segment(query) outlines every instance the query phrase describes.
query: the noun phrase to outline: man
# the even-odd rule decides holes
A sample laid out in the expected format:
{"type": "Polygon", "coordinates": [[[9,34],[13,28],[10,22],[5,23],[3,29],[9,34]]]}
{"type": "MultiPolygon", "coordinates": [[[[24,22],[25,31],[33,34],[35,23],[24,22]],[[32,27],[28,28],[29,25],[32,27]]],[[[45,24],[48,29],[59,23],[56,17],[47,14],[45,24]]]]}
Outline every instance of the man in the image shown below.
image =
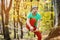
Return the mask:
{"type": "Polygon", "coordinates": [[[36,34],[38,38],[38,40],[41,40],[41,34],[38,29],[40,18],[41,20],[41,16],[38,12],[38,7],[34,6],[33,6],[31,11],[27,17],[27,27],[30,31],[34,32],[35,36],[36,34]]]}

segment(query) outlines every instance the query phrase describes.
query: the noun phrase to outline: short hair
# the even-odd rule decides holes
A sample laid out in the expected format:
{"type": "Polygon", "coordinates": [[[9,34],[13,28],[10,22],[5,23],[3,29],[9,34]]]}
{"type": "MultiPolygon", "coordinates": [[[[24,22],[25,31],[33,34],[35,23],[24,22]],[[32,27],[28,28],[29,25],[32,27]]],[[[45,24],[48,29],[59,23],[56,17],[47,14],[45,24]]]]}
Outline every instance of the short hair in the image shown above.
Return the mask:
{"type": "Polygon", "coordinates": [[[32,6],[32,9],[37,8],[38,10],[38,7],[36,6],[32,6]]]}
{"type": "Polygon", "coordinates": [[[31,11],[35,8],[39,9],[38,8],[37,6],[36,6],[32,6],[31,11]]]}

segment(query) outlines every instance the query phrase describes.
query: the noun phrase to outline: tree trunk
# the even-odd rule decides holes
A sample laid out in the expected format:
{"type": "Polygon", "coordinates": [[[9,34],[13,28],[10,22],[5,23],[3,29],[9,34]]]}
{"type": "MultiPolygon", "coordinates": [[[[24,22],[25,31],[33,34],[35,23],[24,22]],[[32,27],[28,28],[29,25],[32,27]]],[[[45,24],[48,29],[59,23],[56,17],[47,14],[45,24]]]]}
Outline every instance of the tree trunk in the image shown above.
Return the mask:
{"type": "Polygon", "coordinates": [[[10,0],[10,3],[8,8],[6,10],[5,7],[6,5],[3,3],[7,0],[3,1],[5,0],[1,0],[2,4],[1,2],[2,6],[1,5],[2,9],[2,13],[1,11],[2,17],[2,21],[3,29],[4,39],[7,40],[11,40],[9,34],[8,24],[9,20],[9,11],[11,7],[12,1],[13,0],[10,0]],[[5,23],[4,20],[4,15],[2,14],[5,14],[5,23]]]}
{"type": "MultiPolygon", "coordinates": [[[[15,30],[16,26],[15,23],[16,23],[15,21],[15,17],[14,17],[13,16],[14,26],[14,40],[16,37],[16,28],[15,30]]],[[[14,5],[14,14],[13,15],[15,16],[15,4],[14,5]]]]}
{"type": "MultiPolygon", "coordinates": [[[[13,19],[14,20],[14,40],[16,38],[16,29],[15,30],[16,26],[15,26],[15,17],[13,19]]],[[[15,13],[15,12],[14,12],[15,13]]],[[[15,15],[15,14],[14,15],[15,15]]]]}

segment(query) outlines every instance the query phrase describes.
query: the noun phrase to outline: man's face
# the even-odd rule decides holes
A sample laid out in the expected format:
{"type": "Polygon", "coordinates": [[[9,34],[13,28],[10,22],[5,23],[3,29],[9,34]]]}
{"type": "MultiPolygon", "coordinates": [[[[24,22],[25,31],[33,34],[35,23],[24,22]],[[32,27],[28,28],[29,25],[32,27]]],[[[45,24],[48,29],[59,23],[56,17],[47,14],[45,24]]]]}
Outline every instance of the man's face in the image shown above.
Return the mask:
{"type": "Polygon", "coordinates": [[[35,8],[31,11],[34,13],[35,13],[39,10],[36,8],[35,8]]]}

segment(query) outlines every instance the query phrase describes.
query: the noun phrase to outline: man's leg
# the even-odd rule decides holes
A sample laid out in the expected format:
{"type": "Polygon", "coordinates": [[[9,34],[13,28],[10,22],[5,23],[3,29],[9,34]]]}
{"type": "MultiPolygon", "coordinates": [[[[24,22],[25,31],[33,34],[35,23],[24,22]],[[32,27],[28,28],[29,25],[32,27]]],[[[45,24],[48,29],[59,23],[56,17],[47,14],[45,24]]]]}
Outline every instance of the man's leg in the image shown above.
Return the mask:
{"type": "Polygon", "coordinates": [[[42,38],[41,33],[38,31],[34,32],[35,35],[37,35],[38,39],[39,40],[43,39],[42,38]]]}

